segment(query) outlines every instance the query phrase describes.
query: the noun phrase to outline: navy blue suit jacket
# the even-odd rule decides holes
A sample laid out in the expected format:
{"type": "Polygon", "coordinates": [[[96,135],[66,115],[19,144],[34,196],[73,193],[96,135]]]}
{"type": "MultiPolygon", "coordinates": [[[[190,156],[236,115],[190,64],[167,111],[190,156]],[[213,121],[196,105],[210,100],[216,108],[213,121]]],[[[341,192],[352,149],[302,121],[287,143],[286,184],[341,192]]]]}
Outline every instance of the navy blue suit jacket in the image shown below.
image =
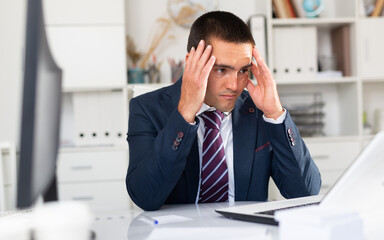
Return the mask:
{"type": "MultiPolygon", "coordinates": [[[[129,113],[129,127],[127,138],[129,145],[129,165],[126,180],[127,190],[131,198],[137,205],[145,210],[158,210],[163,204],[182,203],[194,203],[197,195],[199,180],[199,157],[197,140],[198,118],[196,125],[192,125],[185,121],[177,109],[180,96],[181,80],[172,85],[131,99],[129,113]],[[177,144],[176,138],[181,143],[177,144]]],[[[232,111],[234,161],[235,201],[266,201],[268,197],[268,183],[271,176],[282,194],[286,198],[299,197],[318,194],[321,184],[321,178],[317,167],[313,161],[296,127],[288,113],[285,121],[281,124],[271,124],[264,121],[262,117],[263,113],[255,106],[248,93],[244,91],[237,100],[235,107],[232,111]]]]}

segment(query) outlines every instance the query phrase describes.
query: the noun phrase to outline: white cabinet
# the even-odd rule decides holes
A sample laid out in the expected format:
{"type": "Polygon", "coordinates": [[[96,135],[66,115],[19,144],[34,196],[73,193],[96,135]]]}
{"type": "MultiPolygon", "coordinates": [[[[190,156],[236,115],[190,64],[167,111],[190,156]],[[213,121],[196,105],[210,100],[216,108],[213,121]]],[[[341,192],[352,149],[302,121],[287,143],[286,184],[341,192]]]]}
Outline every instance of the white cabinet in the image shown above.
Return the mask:
{"type": "Polygon", "coordinates": [[[107,1],[103,0],[57,0],[53,1],[49,0],[44,0],[45,22],[48,25],[67,25],[80,24],[84,25],[97,24],[115,24],[124,25],[125,18],[124,11],[124,1],[118,0],[111,0],[107,1]]]}
{"type": "Polygon", "coordinates": [[[125,181],[106,181],[104,182],[88,182],[69,184],[60,184],[60,189],[59,191],[60,199],[65,200],[69,200],[80,201],[85,203],[94,211],[114,211],[125,210],[131,208],[131,204],[129,198],[125,189],[125,181]]]}
{"type": "Polygon", "coordinates": [[[313,159],[318,167],[322,177],[322,184],[320,194],[324,195],[332,186],[338,179],[349,165],[350,165],[360,152],[361,148],[361,142],[357,140],[351,141],[330,141],[328,142],[318,142],[308,143],[307,146],[310,152],[313,159]]]}
{"type": "Polygon", "coordinates": [[[360,35],[359,49],[361,50],[361,74],[362,78],[367,79],[372,79],[383,78],[384,74],[384,69],[382,64],[383,60],[384,52],[384,48],[383,44],[384,40],[384,32],[382,31],[384,28],[384,18],[369,18],[367,19],[363,19],[359,21],[360,35]]]}
{"type": "Polygon", "coordinates": [[[57,63],[63,71],[63,93],[61,127],[60,133],[61,145],[57,170],[59,186],[59,200],[78,200],[87,202],[94,211],[111,210],[121,210],[129,208],[131,204],[125,186],[125,176],[128,164],[127,144],[125,140],[125,136],[127,125],[127,92],[125,88],[127,81],[125,34],[125,0],[44,0],[45,28],[53,56],[57,63]]]}
{"type": "MultiPolygon", "coordinates": [[[[362,148],[361,143],[358,139],[330,138],[325,139],[305,139],[307,144],[306,144],[314,161],[319,169],[322,179],[322,185],[319,194],[323,195],[326,194],[343,173],[345,170],[353,161],[358,155],[362,148]]],[[[278,200],[283,199],[279,192],[279,191],[272,181],[270,183],[270,189],[269,200],[278,200]]]]}
{"type": "Polygon", "coordinates": [[[61,149],[58,161],[58,172],[59,196],[60,200],[73,200],[86,202],[93,210],[98,211],[124,210],[130,207],[131,205],[125,186],[125,176],[127,169],[127,149],[123,148],[109,147],[99,148],[80,149],[79,148],[69,149],[61,149]]]}
{"type": "Polygon", "coordinates": [[[45,0],[43,3],[46,22],[45,20],[47,36],[53,56],[63,71],[63,87],[66,91],[74,89],[81,89],[86,90],[90,88],[112,88],[121,87],[126,84],[125,29],[124,4],[124,0],[115,0],[111,1],[103,0],[92,1],[88,0],[74,1],[62,1],[64,0],[53,1],[45,0]]]}
{"type": "Polygon", "coordinates": [[[72,152],[62,151],[59,156],[59,167],[58,176],[60,181],[64,183],[87,181],[92,180],[96,181],[111,180],[119,180],[124,179],[127,166],[127,150],[123,149],[119,150],[107,149],[109,148],[103,149],[99,148],[93,151],[83,150],[73,150],[72,152]]]}
{"type": "Polygon", "coordinates": [[[109,87],[123,87],[126,81],[125,46],[124,29],[123,25],[114,25],[108,26],[101,25],[80,25],[76,26],[68,25],[60,26],[54,25],[46,27],[48,39],[52,52],[54,58],[63,71],[63,87],[65,90],[76,89],[86,89],[90,87],[94,88],[109,87]]]}

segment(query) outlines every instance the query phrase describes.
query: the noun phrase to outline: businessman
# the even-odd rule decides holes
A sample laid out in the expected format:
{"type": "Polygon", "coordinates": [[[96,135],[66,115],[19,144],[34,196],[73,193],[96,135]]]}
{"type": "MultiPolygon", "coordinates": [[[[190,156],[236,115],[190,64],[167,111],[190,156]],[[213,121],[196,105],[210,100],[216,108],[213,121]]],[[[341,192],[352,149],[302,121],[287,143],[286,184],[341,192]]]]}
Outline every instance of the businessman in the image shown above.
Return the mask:
{"type": "Polygon", "coordinates": [[[268,197],[268,184],[271,176],[284,197],[291,198],[318,194],[321,184],[320,174],[287,110],[282,107],[272,74],[256,48],[254,40],[247,26],[241,19],[229,12],[216,11],[204,14],[195,21],[191,28],[188,41],[185,70],[182,78],[172,85],[132,99],[130,103],[129,128],[127,136],[130,152],[129,164],[126,180],[127,191],[134,202],[144,210],[158,210],[163,204],[231,201],[266,201],[268,197]],[[258,84],[253,83],[249,78],[250,70],[255,77],[258,84]]]}

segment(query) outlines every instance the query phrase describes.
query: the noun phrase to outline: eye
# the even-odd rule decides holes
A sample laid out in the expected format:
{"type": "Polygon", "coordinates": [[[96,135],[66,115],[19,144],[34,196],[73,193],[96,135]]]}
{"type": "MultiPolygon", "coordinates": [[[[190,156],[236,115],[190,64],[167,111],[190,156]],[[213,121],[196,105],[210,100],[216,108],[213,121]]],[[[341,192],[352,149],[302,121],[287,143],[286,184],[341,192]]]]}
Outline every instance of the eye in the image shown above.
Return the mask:
{"type": "Polygon", "coordinates": [[[246,74],[250,71],[248,70],[250,69],[246,68],[239,71],[241,74],[246,74]]]}
{"type": "Polygon", "coordinates": [[[224,68],[218,68],[217,67],[216,72],[220,74],[224,74],[226,71],[226,69],[224,68]]]}

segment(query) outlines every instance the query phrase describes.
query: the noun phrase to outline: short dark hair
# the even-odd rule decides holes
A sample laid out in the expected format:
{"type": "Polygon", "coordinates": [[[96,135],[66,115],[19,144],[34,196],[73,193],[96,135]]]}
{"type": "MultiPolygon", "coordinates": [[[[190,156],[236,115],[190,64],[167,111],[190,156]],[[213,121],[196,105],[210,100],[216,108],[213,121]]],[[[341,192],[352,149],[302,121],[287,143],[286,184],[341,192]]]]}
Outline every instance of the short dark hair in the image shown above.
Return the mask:
{"type": "Polygon", "coordinates": [[[193,23],[191,28],[187,46],[188,53],[191,49],[193,47],[197,48],[198,44],[203,38],[208,44],[211,37],[216,37],[221,40],[236,43],[251,43],[255,46],[255,42],[251,33],[248,27],[245,22],[235,15],[229,12],[221,11],[212,11],[202,15],[193,23]]]}

